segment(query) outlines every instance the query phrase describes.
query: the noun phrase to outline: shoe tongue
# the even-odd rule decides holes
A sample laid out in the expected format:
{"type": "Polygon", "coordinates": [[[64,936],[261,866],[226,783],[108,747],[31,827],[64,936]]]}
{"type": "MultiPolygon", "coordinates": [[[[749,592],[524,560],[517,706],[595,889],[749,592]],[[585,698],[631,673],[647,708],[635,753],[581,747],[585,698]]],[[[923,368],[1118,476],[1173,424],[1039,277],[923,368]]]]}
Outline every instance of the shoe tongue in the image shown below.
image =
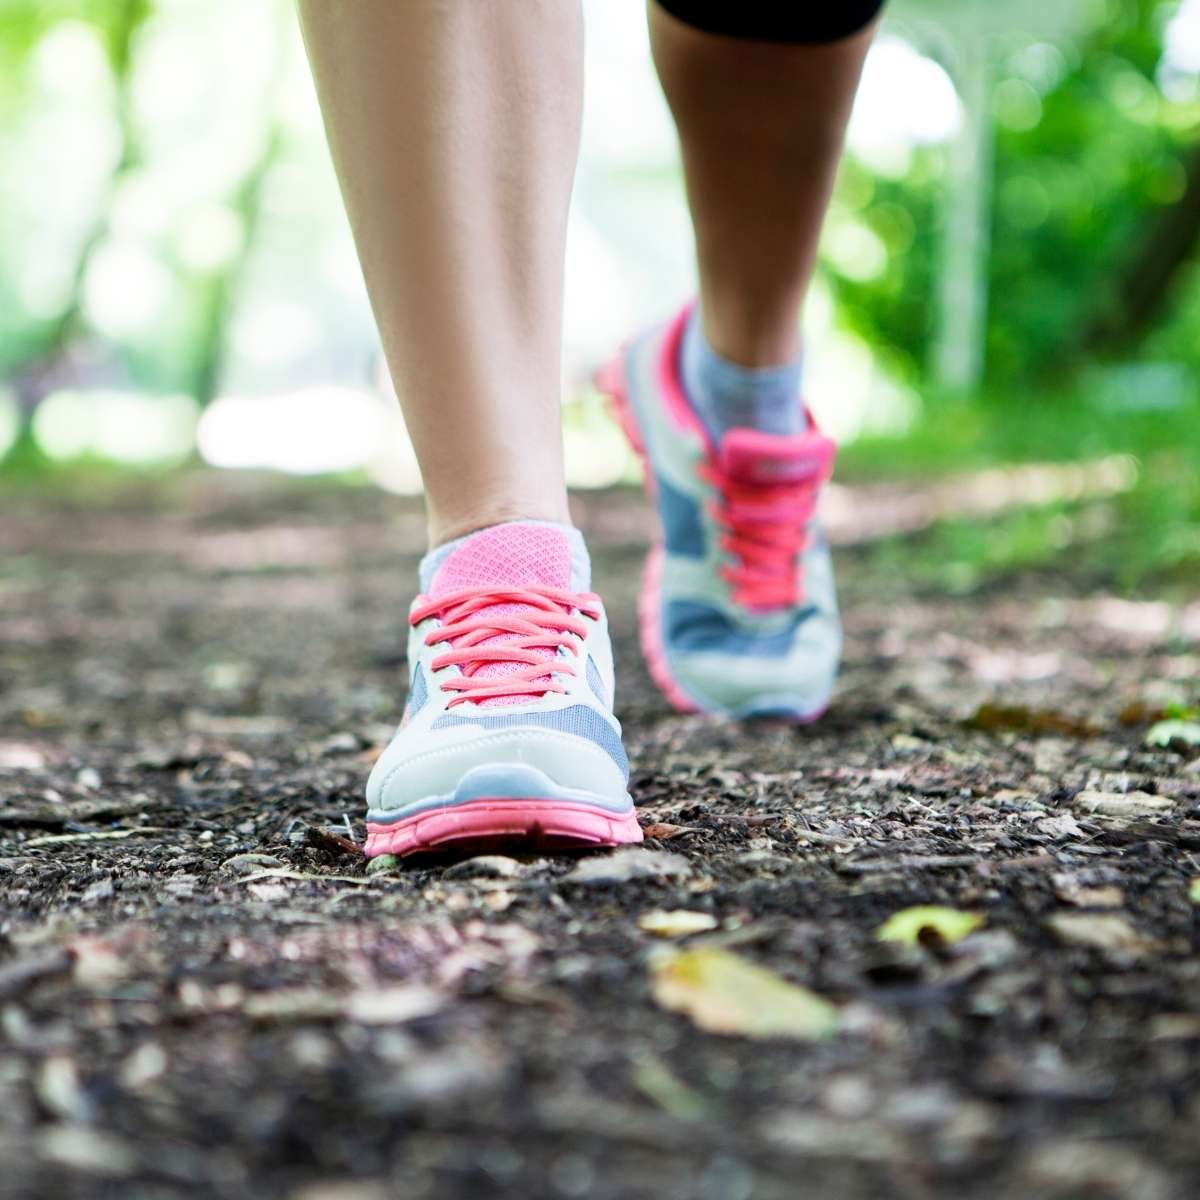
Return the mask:
{"type": "Polygon", "coordinates": [[[834,442],[813,428],[796,435],[777,435],[746,428],[736,428],[724,433],[717,451],[718,467],[726,477],[738,482],[757,485],[788,484],[821,479],[828,475],[836,449],[834,442]]]}
{"type": "MultiPolygon", "coordinates": [[[[562,529],[535,523],[511,522],[487,528],[463,539],[434,572],[428,593],[432,599],[466,588],[479,587],[516,587],[537,586],[570,589],[572,582],[571,541],[562,529]]],[[[519,663],[491,662],[475,668],[473,677],[495,681],[520,669],[519,663]]],[[[531,610],[529,605],[516,602],[502,602],[478,610],[476,617],[520,615],[531,610]]],[[[499,707],[528,702],[530,696],[492,697],[478,701],[481,707],[499,707]]],[[[483,647],[513,641],[513,634],[501,633],[480,642],[483,647]]]]}
{"type": "Polygon", "coordinates": [[[428,593],[433,599],[464,588],[494,586],[499,587],[541,586],[568,589],[571,585],[571,548],[566,531],[547,525],[519,522],[511,522],[490,527],[464,538],[438,567],[432,579],[428,593]]]}

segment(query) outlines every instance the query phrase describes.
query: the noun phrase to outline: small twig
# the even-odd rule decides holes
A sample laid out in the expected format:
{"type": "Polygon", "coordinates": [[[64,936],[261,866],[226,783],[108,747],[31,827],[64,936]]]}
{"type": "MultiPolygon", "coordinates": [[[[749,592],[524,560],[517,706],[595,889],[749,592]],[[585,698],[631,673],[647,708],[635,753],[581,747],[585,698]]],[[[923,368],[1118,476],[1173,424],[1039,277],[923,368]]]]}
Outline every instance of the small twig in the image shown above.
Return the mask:
{"type": "Polygon", "coordinates": [[[948,855],[946,856],[904,856],[889,860],[873,859],[861,861],[838,863],[835,868],[839,873],[855,875],[890,872],[903,869],[914,870],[950,869],[973,866],[979,861],[979,857],[974,855],[948,855]]]}
{"type": "Polygon", "coordinates": [[[722,929],[694,937],[689,944],[693,947],[716,948],[727,948],[748,945],[767,940],[784,932],[787,927],[787,921],[773,918],[764,918],[732,929],[722,929]]]}
{"type": "Polygon", "coordinates": [[[22,844],[26,848],[35,848],[60,844],[75,843],[98,840],[113,840],[141,834],[158,833],[175,833],[183,831],[166,827],[145,826],[138,828],[109,831],[95,831],[46,836],[32,839],[22,844]]]}
{"type": "Polygon", "coordinates": [[[314,843],[329,852],[335,854],[349,854],[359,857],[363,857],[363,849],[351,838],[345,837],[331,829],[321,827],[307,826],[305,835],[314,843]]]}
{"type": "Polygon", "coordinates": [[[832,835],[813,829],[807,825],[804,829],[796,831],[796,837],[798,841],[804,841],[819,845],[852,845],[861,841],[861,837],[853,835],[832,835]]]}
{"type": "Polygon", "coordinates": [[[244,884],[267,879],[284,879],[300,881],[341,882],[360,885],[364,885],[376,882],[375,878],[326,875],[296,872],[283,868],[267,870],[250,875],[240,877],[230,881],[239,884],[244,884]]]}

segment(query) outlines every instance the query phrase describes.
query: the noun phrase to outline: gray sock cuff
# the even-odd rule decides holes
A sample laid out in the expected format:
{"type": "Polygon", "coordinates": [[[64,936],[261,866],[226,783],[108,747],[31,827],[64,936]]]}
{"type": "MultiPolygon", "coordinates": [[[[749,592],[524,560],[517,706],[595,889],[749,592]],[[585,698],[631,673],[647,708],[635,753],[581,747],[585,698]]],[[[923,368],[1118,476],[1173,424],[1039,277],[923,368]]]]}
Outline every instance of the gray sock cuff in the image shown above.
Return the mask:
{"type": "Polygon", "coordinates": [[[680,372],[686,394],[712,436],[718,439],[727,429],[739,426],[755,428],[770,433],[787,434],[801,431],[805,425],[800,395],[803,367],[802,357],[780,365],[758,368],[743,367],[723,357],[712,348],[704,337],[698,307],[690,315],[684,330],[680,354],[680,372]]]}

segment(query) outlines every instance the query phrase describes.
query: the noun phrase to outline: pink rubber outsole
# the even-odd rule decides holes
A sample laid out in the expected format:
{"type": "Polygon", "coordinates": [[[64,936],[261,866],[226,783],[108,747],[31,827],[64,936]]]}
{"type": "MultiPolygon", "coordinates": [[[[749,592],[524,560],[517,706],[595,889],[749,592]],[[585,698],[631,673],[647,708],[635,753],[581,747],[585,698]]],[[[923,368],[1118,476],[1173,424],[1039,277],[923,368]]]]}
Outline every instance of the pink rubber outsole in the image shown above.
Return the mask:
{"type": "Polygon", "coordinates": [[[482,798],[443,808],[431,809],[392,823],[368,823],[365,853],[369,858],[384,854],[406,855],[434,851],[486,850],[496,848],[512,848],[516,844],[547,850],[580,849],[640,843],[644,837],[633,810],[625,814],[609,814],[589,805],[538,799],[482,798]]]}

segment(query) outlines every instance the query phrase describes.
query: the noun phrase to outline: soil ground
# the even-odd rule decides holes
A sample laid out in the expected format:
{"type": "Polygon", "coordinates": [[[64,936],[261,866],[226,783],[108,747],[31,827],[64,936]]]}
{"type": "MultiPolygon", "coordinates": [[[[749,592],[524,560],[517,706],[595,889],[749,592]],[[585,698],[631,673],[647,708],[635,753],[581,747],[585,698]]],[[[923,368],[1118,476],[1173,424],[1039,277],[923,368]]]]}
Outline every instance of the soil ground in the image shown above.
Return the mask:
{"type": "Polygon", "coordinates": [[[1200,964],[1191,883],[1200,873],[1200,762],[1186,746],[1149,749],[1143,739],[1157,708],[1200,678],[1200,606],[1184,594],[1121,599],[1070,569],[1003,579],[959,598],[880,571],[862,530],[838,550],[847,635],[845,671],[831,713],[813,728],[747,727],[672,712],[651,686],[636,647],[633,609],[647,518],[634,492],[594,493],[576,502],[618,638],[619,701],[646,838],[641,874],[590,881],[571,857],[428,863],[370,875],[359,852],[361,783],[403,705],[404,623],[423,526],[416,504],[370,493],[201,474],[87,501],[9,496],[0,532],[0,1188],[4,1196],[330,1200],[520,1197],[890,1200],[927,1197],[1175,1200],[1200,1188],[1200,964]],[[638,926],[645,912],[680,909],[711,915],[717,926],[674,945],[724,949],[836,1004],[839,1032],[814,1042],[713,1033],[655,1000],[653,966],[668,944],[638,926]],[[936,903],[983,914],[983,928],[957,944],[881,942],[878,927],[899,909],[936,903]]]}

